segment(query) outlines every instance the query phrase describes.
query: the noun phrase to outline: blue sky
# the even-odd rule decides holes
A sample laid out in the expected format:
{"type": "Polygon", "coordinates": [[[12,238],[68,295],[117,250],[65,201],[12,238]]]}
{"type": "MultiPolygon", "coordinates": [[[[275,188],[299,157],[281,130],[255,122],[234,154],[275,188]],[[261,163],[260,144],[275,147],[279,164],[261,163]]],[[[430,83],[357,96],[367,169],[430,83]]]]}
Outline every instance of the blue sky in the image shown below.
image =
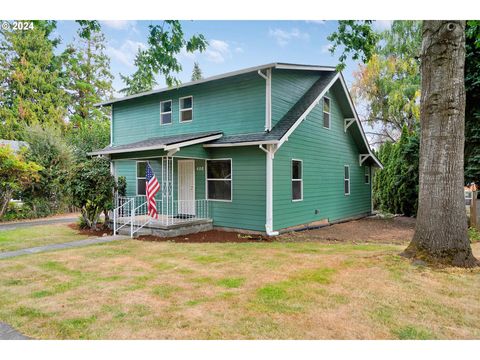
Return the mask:
{"type": "MultiPolygon", "coordinates": [[[[205,77],[252,66],[273,62],[288,62],[304,64],[331,65],[336,65],[337,57],[330,54],[327,36],[337,28],[337,21],[196,21],[181,21],[187,37],[196,33],[202,33],[210,43],[205,52],[192,54],[183,52],[178,56],[184,70],[177,77],[183,82],[188,82],[190,78],[194,61],[199,63],[205,77]]],[[[138,48],[146,46],[149,24],[160,24],[160,21],[130,21],[114,20],[112,21],[101,21],[103,31],[106,35],[107,45],[107,53],[111,59],[111,72],[115,76],[114,87],[116,92],[124,86],[118,73],[129,75],[135,71],[133,60],[138,48]]],[[[61,37],[64,44],[72,42],[78,25],[73,21],[58,21],[57,32],[61,37]]],[[[357,68],[357,63],[349,60],[344,75],[349,86],[353,78],[352,74],[357,68]]],[[[374,25],[380,30],[389,27],[390,21],[379,21],[374,25]]],[[[160,88],[165,85],[163,78],[158,77],[160,88]]]]}

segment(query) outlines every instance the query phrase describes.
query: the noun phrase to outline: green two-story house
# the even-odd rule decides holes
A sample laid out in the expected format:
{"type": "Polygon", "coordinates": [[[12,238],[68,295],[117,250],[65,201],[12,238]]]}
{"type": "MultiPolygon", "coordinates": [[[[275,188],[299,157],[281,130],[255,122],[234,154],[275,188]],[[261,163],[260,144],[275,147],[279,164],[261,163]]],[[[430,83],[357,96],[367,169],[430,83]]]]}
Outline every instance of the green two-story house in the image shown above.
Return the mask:
{"type": "Polygon", "coordinates": [[[367,215],[372,212],[372,168],[382,166],[371,151],[342,75],[331,67],[277,63],[272,63],[220,75],[170,88],[155,90],[105,102],[98,106],[111,106],[111,145],[90,155],[109,156],[113,175],[126,177],[127,197],[118,197],[113,214],[115,231],[123,229],[133,235],[148,231],[166,236],[205,230],[213,227],[274,235],[282,231],[325,224],[367,215]],[[160,190],[157,196],[158,219],[152,219],[147,215],[145,195],[145,170],[148,162],[160,184],[160,190]]]}

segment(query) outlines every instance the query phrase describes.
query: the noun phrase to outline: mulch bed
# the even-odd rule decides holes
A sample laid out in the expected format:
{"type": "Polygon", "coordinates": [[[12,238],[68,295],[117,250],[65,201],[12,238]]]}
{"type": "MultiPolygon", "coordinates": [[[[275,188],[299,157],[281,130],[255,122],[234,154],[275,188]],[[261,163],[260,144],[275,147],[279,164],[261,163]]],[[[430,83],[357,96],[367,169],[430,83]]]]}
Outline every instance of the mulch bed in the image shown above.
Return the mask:
{"type": "Polygon", "coordinates": [[[100,237],[104,236],[104,234],[108,235],[112,235],[113,231],[109,229],[105,229],[102,224],[98,224],[96,229],[81,229],[78,224],[72,223],[73,224],[68,224],[68,227],[78,232],[78,234],[91,236],[94,237],[100,237]]]}
{"type": "Polygon", "coordinates": [[[262,241],[271,243],[272,239],[261,235],[244,234],[236,232],[232,232],[213,230],[209,231],[174,237],[158,237],[150,235],[143,235],[138,237],[137,240],[148,241],[165,242],[188,243],[240,243],[257,242],[262,241]]]}

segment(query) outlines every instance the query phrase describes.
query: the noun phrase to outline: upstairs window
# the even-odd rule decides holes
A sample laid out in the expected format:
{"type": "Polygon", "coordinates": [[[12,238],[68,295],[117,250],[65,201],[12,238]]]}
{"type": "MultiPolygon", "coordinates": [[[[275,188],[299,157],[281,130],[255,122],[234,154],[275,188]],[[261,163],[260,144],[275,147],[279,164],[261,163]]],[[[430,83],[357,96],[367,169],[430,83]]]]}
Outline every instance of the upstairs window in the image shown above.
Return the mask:
{"type": "Polygon", "coordinates": [[[350,195],[350,172],[349,167],[350,166],[346,165],[344,167],[344,194],[346,195],[350,195]]]}
{"type": "Polygon", "coordinates": [[[292,186],[292,201],[299,201],[303,200],[303,176],[302,161],[300,160],[292,160],[292,180],[291,178],[292,186]]]}
{"type": "Polygon", "coordinates": [[[193,119],[193,97],[191,96],[187,96],[189,97],[184,97],[179,99],[180,118],[180,122],[185,122],[192,121],[193,119]]]}
{"type": "Polygon", "coordinates": [[[365,184],[370,184],[370,168],[369,166],[365,166],[365,184]]]}
{"type": "Polygon", "coordinates": [[[225,160],[207,160],[207,170],[206,174],[207,178],[207,197],[209,200],[232,201],[232,162],[229,158],[225,160]]]}
{"type": "Polygon", "coordinates": [[[172,122],[172,102],[173,101],[170,100],[166,101],[162,101],[160,104],[160,115],[161,125],[165,125],[173,123],[172,122]]]}
{"type": "Polygon", "coordinates": [[[330,129],[330,99],[326,97],[324,97],[323,100],[323,127],[329,129],[330,129]]]}
{"type": "Polygon", "coordinates": [[[146,162],[144,161],[139,161],[135,164],[137,165],[136,172],[136,181],[137,195],[146,195],[146,162]]]}

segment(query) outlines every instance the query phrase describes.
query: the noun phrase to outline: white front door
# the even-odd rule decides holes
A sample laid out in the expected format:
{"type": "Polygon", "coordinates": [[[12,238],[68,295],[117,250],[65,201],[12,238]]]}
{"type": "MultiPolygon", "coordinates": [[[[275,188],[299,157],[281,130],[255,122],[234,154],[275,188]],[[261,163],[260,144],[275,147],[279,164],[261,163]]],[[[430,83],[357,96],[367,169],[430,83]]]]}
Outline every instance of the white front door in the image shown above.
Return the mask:
{"type": "Polygon", "coordinates": [[[195,160],[178,160],[178,211],[179,215],[195,215],[195,160]]]}

